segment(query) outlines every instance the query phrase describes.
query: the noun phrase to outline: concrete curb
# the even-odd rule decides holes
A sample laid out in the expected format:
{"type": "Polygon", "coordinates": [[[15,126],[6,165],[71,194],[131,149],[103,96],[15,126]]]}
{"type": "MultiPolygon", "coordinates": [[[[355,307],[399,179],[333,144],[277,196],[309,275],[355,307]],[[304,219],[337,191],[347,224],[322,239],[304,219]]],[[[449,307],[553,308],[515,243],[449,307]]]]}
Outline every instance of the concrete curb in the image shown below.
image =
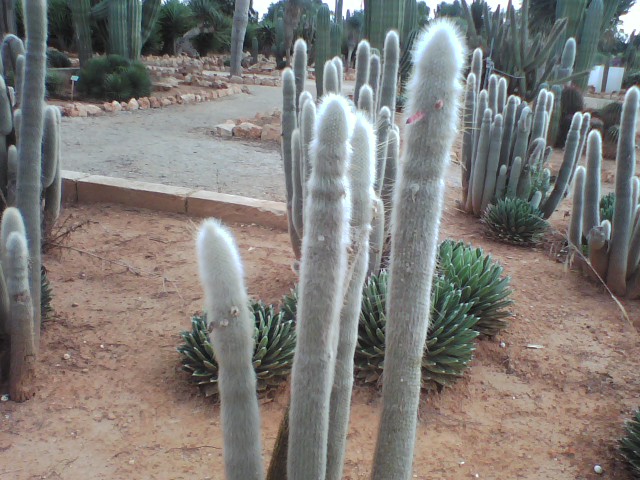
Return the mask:
{"type": "Polygon", "coordinates": [[[71,171],[62,171],[62,194],[63,202],[69,204],[109,203],[172,213],[179,213],[201,218],[216,217],[226,222],[251,223],[286,231],[288,227],[286,208],[284,203],[194,189],[89,174],[71,171]]]}

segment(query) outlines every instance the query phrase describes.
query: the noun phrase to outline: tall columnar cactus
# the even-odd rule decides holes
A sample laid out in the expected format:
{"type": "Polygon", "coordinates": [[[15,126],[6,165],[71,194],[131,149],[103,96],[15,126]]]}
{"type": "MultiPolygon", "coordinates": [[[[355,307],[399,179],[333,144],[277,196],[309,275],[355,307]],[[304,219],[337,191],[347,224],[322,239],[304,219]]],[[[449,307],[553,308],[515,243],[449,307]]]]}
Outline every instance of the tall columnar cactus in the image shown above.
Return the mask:
{"type": "Polygon", "coordinates": [[[291,238],[292,246],[296,258],[300,258],[300,245],[301,241],[296,232],[293,222],[292,206],[293,192],[292,155],[292,144],[291,140],[293,133],[297,126],[297,122],[295,106],[295,98],[296,90],[294,73],[290,68],[286,68],[282,75],[283,94],[282,127],[282,154],[285,178],[288,217],[289,221],[289,233],[291,238]]]}
{"type": "Polygon", "coordinates": [[[201,281],[205,292],[207,313],[212,344],[219,367],[218,383],[220,392],[226,478],[230,480],[260,480],[264,478],[260,436],[255,433],[260,431],[260,419],[256,388],[256,378],[252,363],[254,344],[254,320],[249,308],[240,257],[231,233],[215,221],[209,220],[203,224],[198,237],[197,248],[201,281]]]}
{"type": "Polygon", "coordinates": [[[372,47],[382,49],[387,33],[393,30],[403,32],[404,12],[405,0],[369,0],[365,5],[365,35],[369,40],[372,47]]]}
{"type": "Polygon", "coordinates": [[[373,91],[370,86],[365,84],[361,87],[358,101],[357,106],[358,110],[366,114],[368,119],[373,123],[375,120],[375,109],[374,102],[373,91]]]}
{"type": "Polygon", "coordinates": [[[628,274],[627,267],[630,243],[636,206],[632,204],[632,180],[635,174],[635,163],[636,157],[635,146],[635,130],[638,119],[638,110],[640,106],[640,90],[635,87],[628,91],[623,105],[616,161],[617,166],[615,191],[616,201],[612,225],[609,261],[607,277],[607,285],[614,294],[624,295],[626,291],[626,282],[628,274]]]}
{"type": "Polygon", "coordinates": [[[600,132],[594,129],[589,135],[587,145],[587,159],[586,176],[584,194],[584,202],[585,204],[582,223],[583,227],[582,235],[587,238],[591,229],[600,225],[600,209],[599,207],[600,201],[601,169],[602,159],[602,142],[600,132]]]}
{"type": "Polygon", "coordinates": [[[306,198],[306,185],[311,172],[310,146],[312,141],[314,128],[316,120],[316,109],[314,101],[306,101],[302,108],[300,124],[300,139],[302,147],[302,166],[301,170],[302,180],[302,199],[306,198]]]}
{"type": "Polygon", "coordinates": [[[573,202],[571,218],[568,237],[571,245],[575,248],[580,249],[582,244],[583,219],[584,211],[585,177],[586,173],[584,167],[580,166],[576,171],[574,183],[573,196],[573,202]]]}
{"type": "Polygon", "coordinates": [[[481,211],[484,211],[489,204],[493,199],[495,192],[496,182],[499,168],[500,154],[500,150],[502,142],[503,130],[503,118],[501,114],[497,114],[492,124],[491,129],[487,162],[486,172],[481,203],[481,211]]]}
{"type": "Polygon", "coordinates": [[[386,37],[384,47],[384,60],[382,76],[382,81],[380,89],[378,108],[388,107],[393,116],[396,110],[396,103],[398,83],[398,75],[400,52],[399,38],[396,32],[390,31],[386,37]]]}
{"type": "Polygon", "coordinates": [[[354,95],[354,103],[358,106],[359,102],[360,89],[365,85],[369,83],[370,68],[371,56],[370,45],[367,40],[362,40],[358,45],[356,53],[356,77],[354,95]]]}
{"type": "Polygon", "coordinates": [[[378,54],[372,54],[371,56],[369,72],[369,84],[372,88],[374,99],[377,99],[380,85],[381,67],[381,60],[378,54]]]}
{"type": "Polygon", "coordinates": [[[316,88],[318,98],[322,97],[324,93],[323,87],[324,83],[323,75],[325,62],[331,57],[330,50],[330,35],[331,23],[329,7],[324,3],[318,10],[316,20],[315,64],[316,88]]]}
{"type": "Polygon", "coordinates": [[[309,179],[305,209],[305,235],[303,245],[303,261],[300,270],[297,339],[297,347],[293,367],[291,384],[292,388],[288,461],[288,479],[295,480],[314,478],[325,478],[329,424],[330,395],[334,377],[336,335],[338,334],[338,323],[344,290],[344,272],[347,266],[347,245],[349,238],[348,180],[346,176],[350,149],[348,143],[351,127],[350,110],[346,99],[329,94],[321,105],[312,148],[312,171],[309,179]]]}
{"type": "Polygon", "coordinates": [[[482,207],[483,191],[486,177],[488,156],[490,147],[492,118],[492,111],[488,107],[484,112],[478,145],[476,159],[474,163],[472,172],[471,203],[474,214],[480,215],[482,211],[482,207]]]}
{"type": "Polygon", "coordinates": [[[462,171],[463,204],[466,204],[469,187],[469,181],[471,174],[473,155],[473,138],[474,114],[476,106],[477,94],[476,81],[476,77],[472,70],[467,78],[463,119],[463,140],[461,157],[462,171]]]}
{"type": "Polygon", "coordinates": [[[304,175],[303,168],[302,146],[299,129],[295,129],[291,137],[292,147],[292,167],[291,171],[292,177],[292,211],[293,223],[296,233],[299,238],[303,238],[303,202],[302,179],[304,175]]]}
{"type": "Polygon", "coordinates": [[[482,88],[483,59],[483,52],[481,48],[476,48],[472,54],[471,67],[471,71],[475,76],[477,93],[479,93],[482,88]]]}
{"type": "Polygon", "coordinates": [[[461,90],[459,77],[464,64],[464,46],[454,27],[450,23],[441,22],[431,26],[418,43],[415,55],[415,69],[408,87],[407,113],[410,123],[405,127],[406,145],[395,191],[392,225],[392,250],[386,332],[385,377],[383,388],[383,409],[378,438],[372,478],[376,480],[408,480],[411,476],[421,378],[421,362],[428,325],[430,291],[435,262],[440,217],[443,201],[445,172],[457,127],[458,113],[458,100],[461,90]]]}
{"type": "Polygon", "coordinates": [[[340,314],[339,330],[335,374],[331,395],[330,408],[332,414],[330,418],[326,480],[340,480],[342,477],[354,374],[354,366],[353,359],[357,341],[359,320],[362,301],[362,288],[366,277],[369,260],[369,238],[373,209],[373,181],[375,177],[375,155],[376,141],[373,129],[369,121],[363,116],[358,116],[350,142],[353,154],[349,171],[349,179],[352,205],[351,210],[351,264],[353,270],[346,286],[345,301],[340,314]]]}
{"type": "MultiPolygon", "coordinates": [[[[592,0],[586,12],[580,38],[580,42],[577,48],[575,66],[576,72],[590,71],[593,66],[595,56],[600,38],[600,32],[602,24],[604,7],[603,0],[592,0]]],[[[585,90],[588,80],[588,76],[582,76],[576,80],[576,84],[582,89],[585,90]]]]}
{"type": "Polygon", "coordinates": [[[333,61],[330,60],[325,63],[324,67],[323,80],[323,90],[324,94],[340,94],[340,85],[339,81],[338,72],[335,65],[333,61]]]}
{"type": "Polygon", "coordinates": [[[561,58],[560,63],[557,68],[556,73],[556,80],[561,80],[569,77],[572,75],[576,57],[576,47],[577,49],[575,38],[571,37],[566,41],[561,58]]]}
{"type": "Polygon", "coordinates": [[[298,114],[300,110],[299,100],[301,95],[305,89],[305,82],[307,78],[307,65],[308,61],[307,54],[307,43],[302,39],[297,39],[294,45],[293,66],[296,89],[295,99],[296,113],[298,114]]]}

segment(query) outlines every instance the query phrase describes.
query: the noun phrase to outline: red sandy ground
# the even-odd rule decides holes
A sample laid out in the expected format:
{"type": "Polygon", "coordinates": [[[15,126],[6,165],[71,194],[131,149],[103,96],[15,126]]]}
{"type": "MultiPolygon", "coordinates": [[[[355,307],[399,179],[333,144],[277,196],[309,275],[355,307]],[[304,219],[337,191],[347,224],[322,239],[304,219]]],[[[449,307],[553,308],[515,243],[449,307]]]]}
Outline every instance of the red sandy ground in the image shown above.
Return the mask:
{"type": "MultiPolygon", "coordinates": [[[[66,239],[64,248],[52,251],[45,259],[55,293],[55,316],[44,325],[37,397],[23,404],[0,403],[0,479],[223,479],[219,408],[212,400],[203,398],[181,371],[176,346],[180,343],[179,332],[188,328],[190,315],[201,309],[204,296],[198,281],[194,251],[195,222],[185,217],[110,206],[68,207],[61,217],[71,223],[90,221],[66,239]]],[[[623,431],[623,422],[638,405],[640,302],[622,302],[632,322],[625,320],[618,305],[598,287],[554,259],[548,248],[522,249],[494,243],[483,237],[481,224],[455,209],[456,190],[449,189],[441,236],[465,240],[483,248],[501,262],[512,279],[515,304],[512,326],[496,340],[480,342],[472,367],[464,379],[451,389],[424,397],[420,412],[414,479],[630,479],[616,452],[616,443],[623,431]],[[592,473],[595,463],[605,468],[603,476],[592,473]],[[542,349],[526,348],[530,344],[543,345],[542,349]]],[[[245,264],[250,294],[276,303],[295,283],[287,234],[251,225],[233,225],[245,264]]],[[[359,385],[355,390],[345,479],[368,478],[381,404],[380,392],[359,385]]],[[[261,402],[265,459],[269,457],[287,395],[280,390],[261,402]]],[[[569,206],[567,201],[556,215],[555,226],[562,230],[569,206]]]]}

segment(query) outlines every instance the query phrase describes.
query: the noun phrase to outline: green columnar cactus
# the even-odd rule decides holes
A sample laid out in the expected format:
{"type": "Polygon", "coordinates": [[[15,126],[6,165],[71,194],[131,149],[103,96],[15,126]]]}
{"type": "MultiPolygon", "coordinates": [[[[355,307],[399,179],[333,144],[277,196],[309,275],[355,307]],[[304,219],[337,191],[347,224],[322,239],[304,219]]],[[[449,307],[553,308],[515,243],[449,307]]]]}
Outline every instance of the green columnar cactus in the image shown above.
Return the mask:
{"type": "Polygon", "coordinates": [[[519,157],[526,160],[529,143],[529,139],[532,127],[532,110],[527,106],[525,106],[519,117],[513,150],[513,158],[519,157]]]}
{"type": "Polygon", "coordinates": [[[477,94],[483,88],[481,87],[482,83],[483,61],[483,52],[481,48],[476,48],[473,53],[471,63],[471,67],[470,72],[475,74],[477,94]]]}
{"type": "Polygon", "coordinates": [[[85,65],[88,60],[90,60],[93,54],[91,32],[91,0],[70,0],[69,5],[71,10],[73,23],[77,42],[78,54],[81,67],[85,65]]]}
{"type": "Polygon", "coordinates": [[[296,112],[298,115],[301,109],[299,104],[300,98],[305,89],[305,83],[307,76],[307,65],[308,61],[307,54],[307,43],[302,39],[297,39],[294,45],[293,66],[296,89],[295,100],[296,112]]]}
{"type": "MultiPolygon", "coordinates": [[[[576,43],[575,38],[571,37],[566,41],[561,58],[560,64],[557,68],[556,75],[556,80],[561,80],[570,77],[572,74],[576,56],[576,43]]],[[[561,97],[557,94],[556,97],[558,99],[561,97]]]]}
{"type": "Polygon", "coordinates": [[[258,37],[254,36],[251,41],[251,49],[252,61],[254,64],[258,62],[259,48],[259,44],[258,37]]]}
{"type": "Polygon", "coordinates": [[[218,385],[220,393],[226,479],[260,480],[264,477],[262,461],[261,437],[255,433],[260,431],[260,417],[256,389],[256,377],[252,362],[254,346],[254,319],[248,307],[249,303],[243,279],[243,270],[238,250],[231,233],[214,220],[208,220],[201,227],[197,241],[197,248],[200,277],[205,292],[207,315],[213,348],[219,367],[218,385]]]}
{"type": "Polygon", "coordinates": [[[298,340],[292,373],[289,446],[288,455],[288,479],[295,480],[325,478],[327,454],[331,386],[334,378],[335,349],[341,305],[344,292],[344,273],[347,267],[347,244],[349,239],[348,182],[346,177],[350,148],[348,143],[351,127],[350,108],[345,98],[329,94],[321,104],[312,147],[312,171],[309,179],[305,210],[305,232],[302,261],[300,272],[297,333],[298,340]]]}
{"type": "Polygon", "coordinates": [[[531,139],[545,138],[544,134],[545,126],[545,118],[544,114],[546,110],[546,108],[548,93],[546,89],[542,89],[539,94],[537,98],[536,106],[535,106],[533,122],[531,134],[531,139]]]}
{"type": "Polygon", "coordinates": [[[370,68],[371,56],[370,45],[366,40],[362,40],[358,45],[356,53],[356,77],[354,95],[354,104],[359,106],[359,97],[362,86],[369,83],[370,68]]]}
{"type": "Polygon", "coordinates": [[[379,104],[377,102],[380,83],[381,67],[381,61],[379,55],[373,53],[371,56],[369,72],[369,80],[368,82],[371,87],[373,91],[374,102],[375,101],[374,105],[379,104]]]}
{"type": "Polygon", "coordinates": [[[325,63],[324,67],[323,80],[323,90],[324,94],[339,94],[340,92],[339,87],[340,89],[338,74],[336,67],[333,61],[330,60],[325,63]]]}
{"type": "Polygon", "coordinates": [[[632,200],[632,179],[635,174],[635,130],[638,118],[638,110],[640,106],[640,89],[633,87],[626,94],[622,112],[616,160],[616,185],[615,189],[616,201],[612,225],[607,276],[607,285],[612,292],[617,295],[624,295],[626,291],[626,281],[628,274],[634,273],[627,271],[630,241],[633,222],[632,215],[634,215],[636,206],[631,204],[632,200]]]}
{"type": "Polygon", "coordinates": [[[330,30],[330,55],[339,55],[340,51],[341,39],[341,31],[339,25],[336,23],[331,23],[330,30]]]}
{"type": "Polygon", "coordinates": [[[494,116],[498,113],[498,77],[492,74],[489,79],[488,88],[488,93],[489,97],[488,101],[489,103],[489,107],[492,111],[494,116]]]}
{"type": "Polygon", "coordinates": [[[304,174],[302,171],[302,147],[299,129],[295,129],[291,137],[292,147],[292,167],[291,171],[292,175],[292,209],[293,223],[296,233],[299,238],[303,238],[303,205],[302,178],[304,174]]]}
{"type": "Polygon", "coordinates": [[[496,183],[499,167],[500,150],[502,142],[503,130],[503,118],[501,114],[497,114],[492,124],[491,128],[489,152],[488,152],[486,173],[483,190],[480,211],[484,211],[489,204],[494,199],[496,183]]]}
{"type": "Polygon", "coordinates": [[[398,75],[400,52],[399,38],[396,32],[390,31],[386,37],[384,47],[384,60],[378,108],[388,107],[392,115],[395,115],[396,109],[396,103],[398,80],[398,75]]]}
{"type": "Polygon", "coordinates": [[[297,235],[293,222],[292,204],[293,192],[292,157],[292,143],[291,139],[294,131],[297,127],[297,123],[295,105],[295,96],[296,90],[294,73],[290,68],[286,68],[282,75],[283,94],[282,127],[282,146],[281,146],[285,178],[287,205],[287,210],[289,225],[289,233],[291,240],[293,250],[296,258],[300,258],[301,239],[297,235]]]}
{"type": "Polygon", "coordinates": [[[408,480],[411,476],[421,378],[421,363],[428,326],[430,303],[424,299],[429,298],[435,263],[439,225],[444,193],[444,177],[456,130],[458,115],[458,99],[461,94],[459,78],[462,72],[465,55],[463,42],[458,36],[457,31],[450,23],[440,22],[431,26],[416,45],[414,70],[408,89],[407,116],[412,120],[405,128],[406,146],[395,189],[392,225],[392,250],[389,286],[388,311],[386,330],[385,379],[383,387],[383,406],[372,476],[374,480],[408,480]],[[406,265],[414,266],[407,270],[406,265]]]}
{"type": "Polygon", "coordinates": [[[483,194],[487,170],[487,165],[491,140],[492,112],[488,107],[484,112],[484,114],[474,165],[472,176],[473,181],[471,189],[472,199],[472,207],[475,215],[480,215],[482,210],[483,194]]]}
{"type": "Polygon", "coordinates": [[[315,53],[315,70],[316,80],[317,98],[321,98],[324,93],[323,89],[324,83],[323,75],[325,62],[330,59],[330,32],[331,24],[329,7],[324,3],[318,10],[316,18],[316,30],[315,53]]]}
{"type": "Polygon", "coordinates": [[[368,0],[365,6],[365,35],[369,40],[372,47],[381,49],[386,41],[385,38],[389,31],[396,30],[394,31],[403,32],[404,10],[404,6],[405,0],[368,0]]]}
{"type": "Polygon", "coordinates": [[[373,123],[375,119],[374,100],[373,95],[373,91],[369,85],[365,84],[361,87],[359,95],[357,106],[360,111],[366,114],[368,120],[373,123]]]}
{"type": "Polygon", "coordinates": [[[369,238],[373,209],[373,200],[372,191],[375,174],[375,156],[376,140],[372,125],[364,116],[358,116],[350,142],[353,153],[349,170],[349,180],[352,204],[350,225],[352,232],[351,245],[352,257],[351,264],[353,269],[346,289],[345,302],[340,313],[339,336],[337,351],[335,375],[331,394],[330,409],[332,413],[329,424],[329,433],[326,480],[341,480],[343,470],[354,374],[354,355],[358,334],[358,326],[362,301],[362,293],[369,262],[369,238]]]}
{"type": "Polygon", "coordinates": [[[510,162],[511,148],[514,130],[516,126],[516,112],[520,101],[519,97],[514,96],[510,96],[505,109],[504,122],[504,131],[501,149],[500,150],[500,166],[504,165],[509,166],[510,162]]]}
{"type": "Polygon", "coordinates": [[[564,156],[553,190],[544,203],[541,210],[545,219],[548,219],[553,213],[565,194],[574,165],[577,160],[577,153],[579,146],[583,115],[577,112],[573,117],[569,133],[568,133],[564,156]]]}
{"type": "Polygon", "coordinates": [[[478,147],[478,143],[485,111],[489,106],[489,99],[487,90],[481,90],[477,98],[477,105],[474,122],[475,124],[474,132],[473,157],[474,159],[477,155],[478,147]]]}
{"type": "Polygon", "coordinates": [[[497,105],[498,113],[502,114],[507,104],[507,99],[508,85],[507,81],[504,77],[500,77],[498,83],[497,105]]]}
{"type": "Polygon", "coordinates": [[[471,170],[473,163],[473,138],[474,114],[476,106],[477,95],[476,80],[475,74],[472,71],[467,78],[465,93],[465,100],[463,114],[463,139],[461,156],[462,176],[463,200],[463,205],[466,204],[469,188],[469,182],[471,174],[471,170]]]}
{"type": "Polygon", "coordinates": [[[582,245],[583,220],[584,210],[585,177],[586,173],[584,167],[580,166],[576,171],[574,184],[573,185],[573,203],[568,238],[571,246],[579,251],[582,245]]]}
{"type": "Polygon", "coordinates": [[[547,143],[550,145],[555,146],[558,139],[558,135],[561,117],[562,115],[562,105],[561,101],[562,93],[562,86],[558,85],[554,85],[550,88],[554,95],[555,100],[553,106],[553,111],[550,117],[549,131],[547,135],[547,143]]]}
{"type": "Polygon", "coordinates": [[[600,226],[600,210],[599,206],[600,200],[601,169],[602,157],[602,142],[600,134],[597,130],[593,130],[589,135],[587,143],[587,159],[586,176],[584,194],[584,207],[582,224],[583,228],[582,235],[587,238],[592,228],[600,226]]]}
{"type": "Polygon", "coordinates": [[[504,198],[506,192],[507,172],[507,165],[501,165],[499,170],[498,177],[496,182],[495,199],[500,200],[498,199],[504,198]]]}
{"type": "MultiPolygon", "coordinates": [[[[578,46],[575,63],[575,68],[577,72],[590,71],[593,66],[595,56],[600,38],[600,32],[602,24],[604,6],[603,5],[603,0],[591,0],[590,5],[586,12],[578,46]]],[[[587,88],[588,76],[583,76],[575,80],[576,84],[583,90],[587,88]]]]}
{"type": "Polygon", "coordinates": [[[507,189],[507,194],[506,194],[508,198],[513,198],[517,196],[517,192],[519,181],[521,175],[522,169],[522,158],[518,156],[514,159],[509,177],[507,189]]]}

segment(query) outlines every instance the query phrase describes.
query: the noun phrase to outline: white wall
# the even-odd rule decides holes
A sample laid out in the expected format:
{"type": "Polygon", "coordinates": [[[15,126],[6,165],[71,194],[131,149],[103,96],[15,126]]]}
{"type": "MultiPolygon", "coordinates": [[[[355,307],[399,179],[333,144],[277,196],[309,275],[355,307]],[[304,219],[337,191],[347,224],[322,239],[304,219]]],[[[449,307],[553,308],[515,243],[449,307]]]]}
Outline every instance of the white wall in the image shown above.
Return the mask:
{"type": "MultiPolygon", "coordinates": [[[[606,88],[604,93],[609,93],[621,90],[624,73],[625,69],[621,67],[610,67],[607,82],[606,88]]],[[[603,81],[604,65],[594,67],[589,76],[588,86],[594,86],[596,93],[601,93],[602,79],[603,81]]]]}

